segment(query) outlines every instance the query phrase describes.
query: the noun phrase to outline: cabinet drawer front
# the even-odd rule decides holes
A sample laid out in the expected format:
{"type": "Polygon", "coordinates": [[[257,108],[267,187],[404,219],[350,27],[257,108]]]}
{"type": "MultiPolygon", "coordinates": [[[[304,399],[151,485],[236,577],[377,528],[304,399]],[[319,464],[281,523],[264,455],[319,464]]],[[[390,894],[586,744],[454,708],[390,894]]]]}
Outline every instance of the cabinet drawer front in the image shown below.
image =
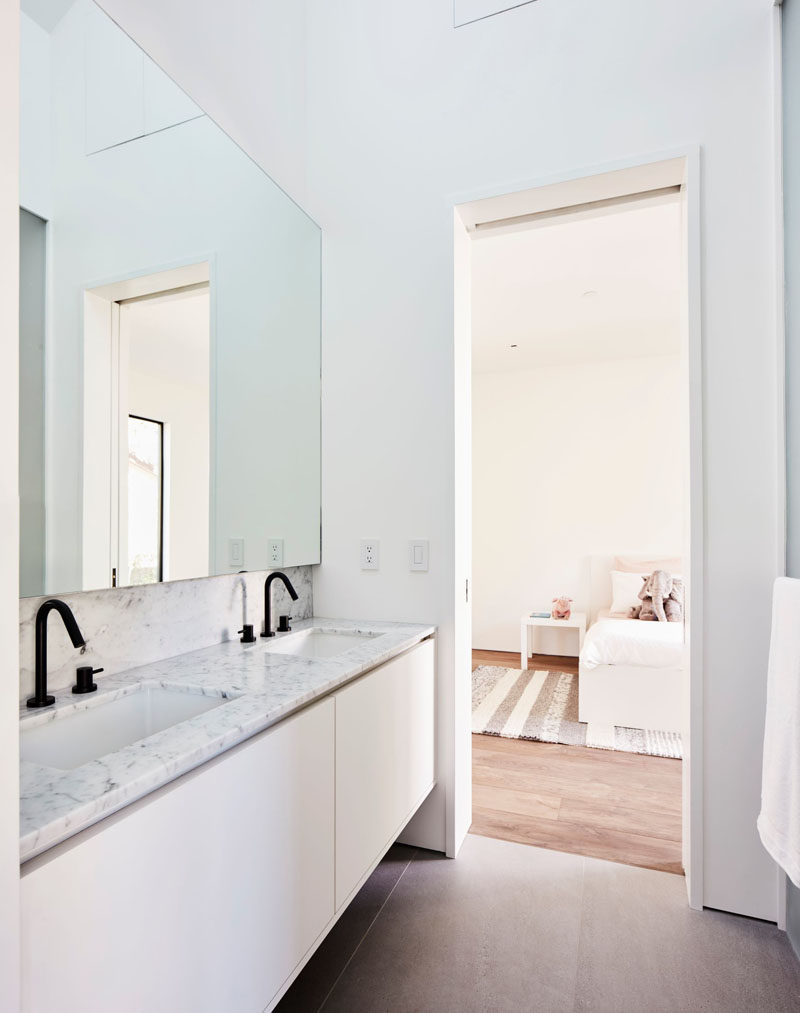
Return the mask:
{"type": "Polygon", "coordinates": [[[76,843],[23,875],[21,887],[24,1011],[74,1010],[123,1013],[264,1009],[334,915],[334,882],[334,701],[330,697],[177,782],[172,788],[96,831],[74,839],[76,843]]]}
{"type": "Polygon", "coordinates": [[[390,661],[336,694],[336,905],[338,910],[383,850],[395,838],[434,783],[434,642],[426,641],[405,654],[390,661]]]}

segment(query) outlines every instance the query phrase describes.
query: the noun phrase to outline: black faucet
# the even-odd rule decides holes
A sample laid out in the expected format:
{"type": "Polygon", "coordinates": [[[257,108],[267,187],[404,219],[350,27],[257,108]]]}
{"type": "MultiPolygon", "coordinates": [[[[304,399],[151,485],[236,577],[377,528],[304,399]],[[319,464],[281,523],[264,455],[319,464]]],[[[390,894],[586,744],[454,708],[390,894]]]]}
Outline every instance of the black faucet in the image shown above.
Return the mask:
{"type": "Polygon", "coordinates": [[[280,579],[284,584],[292,599],[296,601],[298,596],[289,579],[283,572],[278,571],[274,571],[267,576],[265,583],[265,615],[264,630],[261,634],[262,637],[271,637],[275,635],[272,629],[271,616],[271,585],[276,579],[280,579]]]}
{"type": "Polygon", "coordinates": [[[54,704],[55,697],[47,694],[47,623],[50,612],[54,610],[58,612],[64,623],[73,645],[76,649],[85,647],[85,642],[74,616],[68,605],[57,599],[47,599],[38,609],[35,622],[35,695],[26,701],[29,708],[40,708],[54,704]]]}

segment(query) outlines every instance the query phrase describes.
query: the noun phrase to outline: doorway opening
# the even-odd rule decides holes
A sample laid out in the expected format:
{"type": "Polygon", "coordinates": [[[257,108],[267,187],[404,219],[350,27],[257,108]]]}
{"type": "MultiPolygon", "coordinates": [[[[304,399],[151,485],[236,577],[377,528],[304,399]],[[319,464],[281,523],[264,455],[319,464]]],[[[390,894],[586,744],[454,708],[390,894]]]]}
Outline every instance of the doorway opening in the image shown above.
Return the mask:
{"type": "Polygon", "coordinates": [[[84,460],[93,464],[84,470],[84,518],[93,528],[93,537],[84,539],[84,587],[137,585],[180,579],[208,572],[210,549],[211,402],[211,346],[209,264],[202,263],[141,276],[85,291],[84,311],[84,460]]]}
{"type": "Polygon", "coordinates": [[[691,831],[698,773],[690,750],[698,724],[699,560],[699,336],[697,324],[688,156],[468,201],[456,206],[456,345],[462,351],[459,382],[470,391],[456,417],[465,464],[457,481],[461,520],[458,548],[472,591],[457,628],[462,661],[469,668],[473,782],[471,832],[687,875],[690,903],[696,898],[691,831]]]}

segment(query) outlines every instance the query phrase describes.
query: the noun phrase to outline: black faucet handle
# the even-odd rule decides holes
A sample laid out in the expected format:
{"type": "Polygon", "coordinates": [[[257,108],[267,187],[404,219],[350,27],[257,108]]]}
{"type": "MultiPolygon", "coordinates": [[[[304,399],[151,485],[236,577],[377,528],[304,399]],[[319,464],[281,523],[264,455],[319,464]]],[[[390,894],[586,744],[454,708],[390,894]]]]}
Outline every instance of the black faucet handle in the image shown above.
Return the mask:
{"type": "Polygon", "coordinates": [[[254,634],[254,628],[253,624],[244,624],[242,629],[238,631],[241,635],[240,640],[241,643],[253,643],[257,640],[254,634]]]}
{"type": "Polygon", "coordinates": [[[72,690],[73,694],[85,694],[93,692],[97,690],[97,686],[93,680],[93,676],[104,671],[103,667],[95,669],[91,666],[79,666],[76,671],[76,683],[72,690]]]}
{"type": "Polygon", "coordinates": [[[278,632],[290,632],[292,628],[289,624],[289,622],[292,618],[292,616],[285,615],[281,615],[279,618],[278,632]]]}

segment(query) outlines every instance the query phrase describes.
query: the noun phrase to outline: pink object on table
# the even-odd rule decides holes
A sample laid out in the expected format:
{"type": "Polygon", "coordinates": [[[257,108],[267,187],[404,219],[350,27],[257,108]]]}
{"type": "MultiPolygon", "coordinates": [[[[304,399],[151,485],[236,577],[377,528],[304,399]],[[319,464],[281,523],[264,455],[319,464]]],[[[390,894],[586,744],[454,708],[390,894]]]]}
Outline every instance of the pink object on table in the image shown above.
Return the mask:
{"type": "Polygon", "coordinates": [[[571,603],[573,599],[566,596],[560,596],[552,600],[551,618],[556,619],[562,619],[566,620],[570,618],[571,612],[571,603]]]}

